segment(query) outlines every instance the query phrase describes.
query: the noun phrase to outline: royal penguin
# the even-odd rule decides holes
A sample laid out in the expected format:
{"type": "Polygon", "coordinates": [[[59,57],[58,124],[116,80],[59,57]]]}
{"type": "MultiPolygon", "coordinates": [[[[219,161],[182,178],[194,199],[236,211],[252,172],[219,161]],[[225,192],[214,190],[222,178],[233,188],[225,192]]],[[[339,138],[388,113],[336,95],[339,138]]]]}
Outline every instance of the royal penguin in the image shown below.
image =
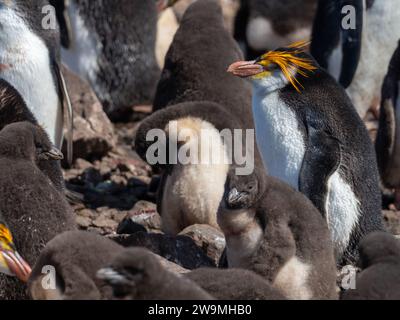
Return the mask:
{"type": "MultiPolygon", "coordinates": [[[[6,126],[0,133],[0,192],[1,196],[0,211],[14,237],[14,243],[20,253],[29,265],[33,266],[45,244],[58,234],[65,231],[75,229],[75,218],[72,210],[63,195],[40,169],[37,164],[38,160],[56,161],[62,158],[62,154],[54,146],[49,139],[46,132],[40,127],[27,122],[17,122],[6,126]]],[[[0,282],[0,297],[8,299],[19,299],[26,298],[24,287],[7,278],[1,277],[0,282]]]]}
{"type": "Polygon", "coordinates": [[[377,116],[381,94],[381,88],[385,75],[387,66],[396,48],[400,35],[400,13],[397,0],[320,0],[313,30],[311,53],[322,67],[329,71],[347,91],[355,107],[361,118],[365,117],[369,109],[377,116]]]}
{"type": "MultiPolygon", "coordinates": [[[[233,134],[234,129],[241,130],[243,139],[246,134],[245,130],[255,130],[251,113],[251,86],[245,81],[230,76],[225,72],[232,59],[243,57],[240,50],[233,38],[224,27],[221,6],[214,0],[206,0],[193,3],[187,10],[165,60],[165,66],[156,93],[154,104],[154,113],[142,122],[136,134],[135,149],[143,159],[148,160],[147,154],[153,142],[146,140],[148,133],[155,129],[168,133],[169,141],[186,132],[188,136],[179,147],[195,147],[201,145],[222,159],[230,150],[221,138],[221,132],[226,129],[233,134]],[[177,130],[172,131],[170,125],[176,123],[177,130]],[[207,132],[207,137],[203,138],[200,132],[207,132]]],[[[198,163],[167,163],[159,167],[162,171],[162,177],[158,195],[158,209],[162,216],[164,232],[175,235],[192,224],[208,224],[218,228],[216,214],[223,192],[229,165],[226,161],[217,161],[211,162],[203,161],[200,154],[198,163]]],[[[257,159],[257,151],[253,149],[255,144],[238,141],[238,146],[248,149],[247,155],[251,163],[253,156],[257,159]]]]}
{"type": "MultiPolygon", "coordinates": [[[[7,125],[13,123],[26,121],[36,125],[39,125],[36,119],[25,103],[18,91],[6,81],[0,78],[0,131],[7,125]]],[[[49,161],[46,159],[38,159],[37,165],[42,171],[51,181],[60,192],[66,192],[65,185],[61,167],[60,161],[49,161]]]]}
{"type": "Polygon", "coordinates": [[[88,300],[111,299],[112,295],[112,290],[105,284],[98,279],[96,275],[97,271],[111,263],[118,254],[124,251],[124,248],[111,240],[93,233],[81,231],[67,231],[57,236],[49,242],[40,254],[30,276],[28,284],[28,290],[31,297],[35,300],[88,300]],[[52,268],[51,274],[49,266],[52,268]]]}
{"type": "Polygon", "coordinates": [[[225,193],[218,212],[218,222],[226,240],[226,255],[229,268],[237,268],[250,270],[261,276],[288,299],[336,299],[336,265],[333,246],[328,227],[326,222],[310,200],[287,184],[271,176],[267,176],[262,166],[256,167],[252,174],[240,177],[231,168],[225,186],[225,193]]]}
{"type": "Polygon", "coordinates": [[[65,4],[56,4],[56,8],[63,11],[57,14],[61,20],[60,25],[65,26],[62,31],[64,32],[63,38],[70,40],[62,42],[67,45],[61,49],[63,63],[70,69],[84,79],[88,81],[102,104],[105,111],[112,120],[123,120],[134,105],[150,103],[153,98],[160,72],[155,55],[155,49],[157,26],[157,14],[156,1],[130,0],[118,1],[118,5],[112,0],[103,1],[79,0],[59,0],[65,4]]]}
{"type": "Polygon", "coordinates": [[[343,300],[400,300],[400,241],[390,234],[382,232],[376,232],[370,234],[363,239],[360,245],[360,256],[359,265],[361,272],[356,276],[355,283],[355,288],[351,288],[343,292],[341,298],[343,300]]]}
{"type": "Polygon", "coordinates": [[[388,71],[383,84],[381,97],[382,96],[379,122],[379,126],[375,143],[375,147],[381,179],[384,186],[391,189],[395,189],[395,206],[400,209],[400,119],[400,100],[399,96],[400,84],[400,44],[395,52],[389,65],[388,71]]]}
{"type": "Polygon", "coordinates": [[[305,0],[301,1],[293,0],[240,0],[240,7],[235,19],[235,25],[234,36],[248,59],[254,58],[266,51],[285,46],[296,41],[310,40],[313,22],[317,7],[317,0],[305,0]]]}
{"type": "Polygon", "coordinates": [[[339,263],[354,262],[357,256],[357,246],[360,239],[370,232],[383,229],[377,161],[373,146],[365,126],[343,88],[307,54],[303,50],[304,43],[297,43],[292,46],[268,52],[253,61],[233,63],[227,70],[237,76],[248,78],[253,82],[253,113],[255,122],[257,143],[265,165],[270,175],[282,180],[307,196],[320,211],[327,222],[330,229],[339,263]]]}
{"type": "Polygon", "coordinates": [[[204,268],[200,268],[183,275],[198,285],[208,293],[219,300],[286,300],[286,297],[279,290],[275,288],[261,276],[249,270],[232,268],[230,269],[204,268]]]}
{"type": "Polygon", "coordinates": [[[199,286],[190,280],[184,277],[166,270],[161,264],[156,256],[148,250],[141,248],[129,248],[120,253],[111,263],[97,272],[97,277],[113,288],[113,295],[114,299],[135,300],[213,300],[215,299],[199,286]]]}
{"type": "Polygon", "coordinates": [[[55,146],[60,149],[63,141],[64,115],[67,120],[66,126],[68,130],[68,156],[70,161],[72,156],[72,111],[65,82],[60,70],[60,54],[59,31],[56,19],[52,17],[53,11],[47,0],[0,0],[0,78],[12,85],[19,93],[39,124],[44,128],[55,146]]]}

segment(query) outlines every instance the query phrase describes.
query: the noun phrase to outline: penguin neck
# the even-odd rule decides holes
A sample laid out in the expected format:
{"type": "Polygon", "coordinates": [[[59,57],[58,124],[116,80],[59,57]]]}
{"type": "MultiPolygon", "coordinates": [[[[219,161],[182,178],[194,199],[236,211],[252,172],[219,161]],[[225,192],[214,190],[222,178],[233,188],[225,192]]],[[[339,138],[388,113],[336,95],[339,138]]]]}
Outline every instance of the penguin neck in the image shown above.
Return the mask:
{"type": "Polygon", "coordinates": [[[0,8],[0,63],[3,67],[0,71],[0,77],[9,83],[19,92],[30,111],[32,112],[39,124],[43,126],[51,138],[53,143],[56,143],[57,129],[57,123],[60,116],[58,111],[59,101],[58,92],[52,67],[52,63],[49,50],[44,40],[33,31],[27,23],[14,9],[8,8],[0,8]]]}

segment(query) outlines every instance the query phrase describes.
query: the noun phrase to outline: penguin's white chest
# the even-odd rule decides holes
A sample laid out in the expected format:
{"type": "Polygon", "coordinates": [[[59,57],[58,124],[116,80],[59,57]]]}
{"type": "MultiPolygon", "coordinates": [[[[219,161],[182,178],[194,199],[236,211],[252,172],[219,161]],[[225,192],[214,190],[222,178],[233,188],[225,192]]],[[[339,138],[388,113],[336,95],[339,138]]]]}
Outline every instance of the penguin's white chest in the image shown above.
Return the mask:
{"type": "Polygon", "coordinates": [[[256,135],[257,143],[263,159],[266,168],[269,174],[286,182],[296,189],[299,190],[299,178],[303,160],[306,150],[304,139],[299,127],[296,115],[279,97],[279,93],[277,91],[269,94],[260,99],[258,95],[254,95],[253,102],[253,112],[256,130],[256,135]]]}
{"type": "Polygon", "coordinates": [[[59,144],[62,134],[62,113],[55,83],[51,70],[51,66],[49,52],[43,40],[30,30],[23,19],[22,19],[11,10],[11,9],[0,9],[0,64],[3,66],[0,69],[0,77],[10,83],[20,93],[28,107],[34,115],[38,122],[42,125],[49,135],[53,143],[59,144]]]}

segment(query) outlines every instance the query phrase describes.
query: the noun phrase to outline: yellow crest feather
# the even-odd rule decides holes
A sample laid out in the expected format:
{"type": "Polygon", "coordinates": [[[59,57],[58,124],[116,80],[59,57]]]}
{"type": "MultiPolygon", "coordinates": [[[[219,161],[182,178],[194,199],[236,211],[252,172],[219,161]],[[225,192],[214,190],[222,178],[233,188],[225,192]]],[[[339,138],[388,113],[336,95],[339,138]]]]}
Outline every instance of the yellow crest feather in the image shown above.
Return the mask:
{"type": "Polygon", "coordinates": [[[262,59],[274,64],[278,65],[287,79],[299,93],[300,91],[299,87],[304,88],[292,72],[296,70],[298,74],[304,77],[308,77],[308,73],[313,71],[317,69],[317,67],[313,65],[311,59],[298,57],[296,55],[300,53],[304,52],[304,48],[310,44],[306,41],[301,41],[291,44],[288,48],[292,49],[289,51],[272,51],[268,52],[262,56],[262,59]]]}

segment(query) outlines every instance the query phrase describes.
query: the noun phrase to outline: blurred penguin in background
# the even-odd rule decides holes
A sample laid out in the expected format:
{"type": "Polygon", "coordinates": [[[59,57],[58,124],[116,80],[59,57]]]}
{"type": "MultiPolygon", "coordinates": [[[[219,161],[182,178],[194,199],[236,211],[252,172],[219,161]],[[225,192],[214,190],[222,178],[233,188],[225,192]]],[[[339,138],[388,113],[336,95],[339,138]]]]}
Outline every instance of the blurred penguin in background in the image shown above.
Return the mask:
{"type": "Polygon", "coordinates": [[[240,8],[236,17],[234,35],[248,60],[258,57],[263,52],[287,45],[291,43],[310,39],[313,21],[317,6],[317,0],[241,0],[240,8]]]}
{"type": "Polygon", "coordinates": [[[27,1],[13,0],[9,1],[0,0],[0,78],[6,81],[16,89],[22,97],[25,103],[37,121],[46,131],[53,143],[60,148],[63,140],[64,112],[68,121],[68,156],[70,161],[72,156],[72,110],[64,80],[60,70],[60,57],[59,30],[56,23],[47,25],[47,19],[51,13],[50,7],[47,0],[31,0],[27,1]]]}
{"type": "Polygon", "coordinates": [[[58,10],[57,17],[61,19],[60,23],[63,42],[62,57],[63,62],[73,71],[89,82],[102,104],[105,111],[112,120],[123,120],[131,111],[131,107],[138,104],[146,104],[152,101],[160,71],[155,56],[155,49],[157,26],[157,10],[155,1],[129,0],[114,1],[108,0],[104,1],[74,0],[68,1],[62,0],[58,1],[52,0],[58,10]]]}
{"type": "Polygon", "coordinates": [[[313,30],[311,53],[322,67],[328,70],[340,83],[347,91],[353,102],[360,117],[364,118],[370,108],[376,118],[378,114],[381,87],[386,73],[387,66],[400,38],[400,8],[397,0],[320,0],[313,30]]]}
{"type": "Polygon", "coordinates": [[[398,210],[400,207],[400,99],[399,95],[400,85],[400,44],[395,52],[389,65],[382,89],[382,98],[378,131],[375,146],[382,184],[387,188],[395,189],[395,201],[394,205],[398,210]]]}

